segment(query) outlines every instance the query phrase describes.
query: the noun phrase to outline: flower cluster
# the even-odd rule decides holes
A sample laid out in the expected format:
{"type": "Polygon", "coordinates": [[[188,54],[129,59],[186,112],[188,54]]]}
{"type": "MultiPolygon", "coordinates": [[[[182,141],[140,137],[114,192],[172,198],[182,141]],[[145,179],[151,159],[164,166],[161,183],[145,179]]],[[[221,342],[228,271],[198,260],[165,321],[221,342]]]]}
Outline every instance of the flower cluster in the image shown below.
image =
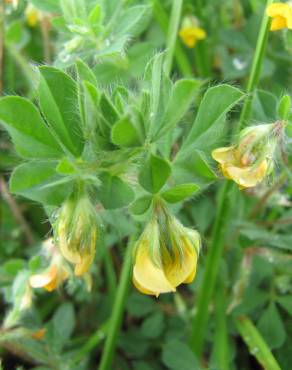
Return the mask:
{"type": "Polygon", "coordinates": [[[141,293],[158,296],[162,293],[174,292],[179,284],[192,282],[195,276],[198,257],[201,243],[199,234],[194,230],[184,227],[176,218],[172,216],[164,206],[160,205],[153,213],[152,217],[136,244],[135,253],[135,262],[133,272],[133,283],[141,293]]]}
{"type": "Polygon", "coordinates": [[[213,158],[219,163],[221,171],[226,178],[235,181],[242,189],[256,186],[259,183],[273,170],[273,157],[276,147],[279,135],[281,134],[283,126],[283,122],[277,122],[273,124],[267,124],[249,127],[241,131],[238,142],[232,146],[215,149],[212,153],[213,158]]]}

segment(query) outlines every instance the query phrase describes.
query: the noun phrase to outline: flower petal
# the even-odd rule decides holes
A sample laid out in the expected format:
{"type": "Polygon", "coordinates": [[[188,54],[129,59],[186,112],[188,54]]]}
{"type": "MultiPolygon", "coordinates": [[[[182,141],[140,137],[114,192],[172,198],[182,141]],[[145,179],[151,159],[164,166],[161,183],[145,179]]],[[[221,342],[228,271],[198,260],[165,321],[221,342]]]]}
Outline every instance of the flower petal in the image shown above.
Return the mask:
{"type": "Polygon", "coordinates": [[[212,155],[213,159],[217,161],[218,163],[233,162],[234,160],[234,146],[229,146],[231,147],[224,147],[218,148],[212,151],[212,155]]]}
{"type": "Polygon", "coordinates": [[[229,176],[227,177],[231,179],[234,181],[243,188],[247,188],[256,186],[257,184],[263,180],[266,175],[268,167],[268,163],[265,159],[264,161],[254,168],[249,166],[250,167],[239,168],[241,167],[229,166],[225,166],[224,168],[224,172],[229,176]]]}
{"type": "Polygon", "coordinates": [[[280,15],[283,16],[286,14],[287,10],[288,9],[290,8],[289,4],[281,3],[276,3],[269,5],[266,10],[266,14],[270,17],[275,17],[280,15]]]}
{"type": "Polygon", "coordinates": [[[146,243],[141,243],[138,247],[136,254],[136,258],[134,267],[133,272],[133,280],[136,287],[143,293],[148,294],[152,294],[157,296],[161,293],[173,292],[175,289],[167,279],[162,268],[155,266],[151,259],[150,253],[146,243]]]}
{"type": "Polygon", "coordinates": [[[51,287],[52,288],[51,290],[55,289],[54,286],[56,287],[57,277],[57,267],[53,264],[51,267],[44,272],[39,274],[32,275],[29,280],[32,288],[46,288],[48,291],[51,287]],[[48,287],[50,288],[48,290],[47,286],[48,287]]]}
{"type": "Polygon", "coordinates": [[[275,31],[287,28],[287,22],[286,18],[285,18],[281,16],[277,16],[272,19],[270,30],[273,31],[275,31]]]}
{"type": "Polygon", "coordinates": [[[194,279],[196,269],[197,261],[197,254],[194,248],[190,246],[188,246],[186,241],[183,242],[184,246],[182,257],[177,249],[173,258],[168,257],[168,261],[165,261],[166,258],[164,256],[164,271],[168,281],[175,287],[176,287],[185,282],[190,282],[194,279]]]}

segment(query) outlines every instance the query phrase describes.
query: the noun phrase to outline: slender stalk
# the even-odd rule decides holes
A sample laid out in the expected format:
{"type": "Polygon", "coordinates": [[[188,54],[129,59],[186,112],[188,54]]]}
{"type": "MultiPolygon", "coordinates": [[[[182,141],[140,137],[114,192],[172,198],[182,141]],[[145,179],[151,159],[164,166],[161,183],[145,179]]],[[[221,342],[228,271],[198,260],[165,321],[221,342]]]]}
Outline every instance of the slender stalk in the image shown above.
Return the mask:
{"type": "Polygon", "coordinates": [[[240,316],[235,321],[237,329],[239,332],[242,338],[248,347],[250,354],[254,356],[263,367],[266,370],[281,370],[280,366],[273,355],[268,346],[257,329],[249,318],[245,316],[240,316]]]}
{"type": "MultiPolygon", "coordinates": [[[[193,73],[192,72],[192,67],[189,61],[180,44],[177,41],[174,54],[175,60],[179,69],[181,73],[184,77],[191,77],[193,73]]],[[[165,34],[167,34],[168,26],[169,22],[168,21],[168,17],[166,12],[161,4],[158,0],[152,0],[152,7],[154,16],[156,20],[165,34]]]]}
{"type": "MultiPolygon", "coordinates": [[[[239,128],[242,128],[248,120],[250,116],[250,114],[254,92],[258,83],[262,66],[263,59],[265,52],[267,44],[269,31],[270,20],[265,13],[262,19],[256,46],[254,57],[251,69],[250,75],[247,86],[247,94],[250,94],[245,101],[241,113],[239,123],[239,128]]],[[[267,0],[266,7],[267,7],[275,1],[273,0],[267,0]]]]}
{"type": "Polygon", "coordinates": [[[167,75],[169,75],[171,71],[173,62],[173,58],[174,54],[178,31],[180,20],[183,0],[173,0],[172,5],[170,20],[167,37],[167,43],[166,45],[167,49],[167,53],[165,61],[165,71],[167,75]]]}
{"type": "MultiPolygon", "coordinates": [[[[197,74],[201,77],[206,77],[210,76],[210,62],[206,47],[206,41],[202,40],[195,46],[194,53],[196,68],[197,74]]],[[[205,0],[204,5],[202,0],[197,0],[195,4],[195,14],[202,23],[205,24],[204,14],[203,12],[204,6],[207,6],[206,2],[205,0]]]]}
{"type": "MultiPolygon", "coordinates": [[[[211,242],[208,251],[206,259],[206,264],[203,279],[198,298],[198,309],[193,324],[193,329],[191,334],[190,343],[195,353],[199,356],[202,354],[209,317],[209,307],[213,294],[218,272],[220,261],[223,253],[224,243],[224,235],[229,218],[229,211],[232,206],[231,202],[228,198],[233,185],[231,181],[226,180],[222,187],[218,202],[218,209],[215,222],[213,229],[211,242]]],[[[248,83],[248,93],[253,92],[257,85],[262,64],[267,38],[269,23],[266,15],[264,15],[260,29],[251,71],[250,80],[248,83]]],[[[236,131],[242,129],[250,114],[251,102],[250,98],[245,103],[241,114],[239,123],[236,131]]],[[[271,4],[274,0],[267,0],[267,6],[271,4]]]]}
{"type": "Polygon", "coordinates": [[[5,17],[4,13],[5,9],[5,5],[4,0],[0,0],[0,97],[3,93],[4,75],[4,34],[4,17],[5,17]]]}
{"type": "Polygon", "coordinates": [[[115,300],[108,328],[108,332],[105,343],[100,363],[98,369],[101,370],[109,370],[113,368],[111,366],[116,345],[121,324],[130,282],[131,271],[132,267],[132,252],[134,243],[134,239],[130,238],[126,251],[123,266],[115,300]]]}
{"type": "Polygon", "coordinates": [[[216,309],[216,316],[215,320],[216,324],[215,343],[215,348],[214,348],[216,363],[218,369],[223,370],[229,370],[229,356],[228,333],[227,327],[226,302],[226,293],[224,287],[224,282],[222,277],[219,282],[217,287],[215,307],[216,309]]]}
{"type": "Polygon", "coordinates": [[[217,276],[219,265],[223,250],[224,242],[224,236],[229,213],[229,206],[228,208],[229,201],[228,197],[232,184],[231,182],[225,181],[222,188],[219,196],[217,216],[214,225],[211,242],[206,259],[206,265],[204,273],[203,280],[199,293],[198,300],[198,309],[193,324],[193,328],[190,340],[191,347],[198,356],[202,353],[206,330],[207,328],[209,316],[209,305],[213,294],[217,276]]]}

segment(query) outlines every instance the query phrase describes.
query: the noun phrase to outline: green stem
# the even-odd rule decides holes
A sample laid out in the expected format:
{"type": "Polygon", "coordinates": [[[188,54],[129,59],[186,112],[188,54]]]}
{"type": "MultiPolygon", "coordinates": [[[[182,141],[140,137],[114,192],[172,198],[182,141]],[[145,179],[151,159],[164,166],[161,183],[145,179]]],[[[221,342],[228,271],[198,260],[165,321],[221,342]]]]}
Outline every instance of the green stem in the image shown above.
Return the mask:
{"type": "MultiPolygon", "coordinates": [[[[239,126],[240,130],[243,127],[250,117],[251,107],[252,105],[253,95],[257,85],[258,84],[264,56],[267,44],[269,31],[270,20],[268,16],[264,13],[261,24],[257,41],[255,52],[251,69],[250,75],[247,86],[247,92],[248,96],[243,106],[240,117],[239,122],[239,126]]],[[[266,7],[272,4],[275,0],[267,0],[266,7]]]]}
{"type": "Polygon", "coordinates": [[[224,281],[222,277],[219,282],[217,287],[215,307],[216,311],[215,325],[216,325],[215,339],[215,343],[214,348],[216,362],[218,369],[223,370],[229,370],[229,356],[228,333],[227,327],[226,304],[226,293],[224,287],[224,281]]]}
{"type": "MultiPolygon", "coordinates": [[[[195,62],[197,74],[201,77],[206,77],[210,76],[210,59],[208,55],[206,45],[207,47],[206,40],[201,40],[203,41],[199,41],[195,47],[194,52],[195,62]]],[[[205,5],[207,5],[205,0],[204,5],[202,0],[197,0],[195,3],[195,14],[198,18],[200,22],[202,22],[203,26],[206,24],[203,10],[205,5]]]]}
{"type": "Polygon", "coordinates": [[[195,353],[199,356],[202,352],[207,326],[208,324],[209,312],[208,308],[212,297],[215,285],[219,266],[223,250],[224,242],[224,237],[226,225],[226,220],[228,219],[229,211],[228,203],[229,203],[228,195],[232,185],[231,181],[225,181],[221,190],[219,197],[217,216],[215,222],[211,242],[206,259],[206,265],[203,278],[203,281],[199,291],[198,302],[198,309],[194,320],[192,334],[191,333],[190,343],[195,353]]]}
{"type": "Polygon", "coordinates": [[[116,345],[120,329],[127,296],[128,291],[130,283],[130,279],[132,266],[132,253],[134,241],[131,237],[130,239],[127,248],[122,269],[120,280],[118,287],[114,304],[108,328],[108,332],[98,370],[109,370],[113,368],[111,366],[116,345]]]}
{"type": "Polygon", "coordinates": [[[108,291],[112,302],[113,302],[116,292],[117,285],[116,280],[116,276],[111,255],[110,250],[109,248],[105,246],[104,263],[105,272],[106,276],[106,279],[108,283],[108,291]]]}
{"type": "Polygon", "coordinates": [[[5,37],[4,22],[5,13],[4,15],[5,8],[5,5],[4,0],[0,0],[0,97],[3,93],[4,87],[4,41],[5,37]]]}
{"type": "MultiPolygon", "coordinates": [[[[198,299],[198,309],[193,324],[193,329],[191,334],[190,343],[195,353],[199,356],[202,354],[208,324],[210,303],[212,298],[217,277],[220,261],[223,253],[224,243],[224,235],[229,219],[229,211],[232,205],[228,198],[231,188],[232,190],[233,182],[225,180],[219,198],[218,205],[218,209],[214,226],[212,233],[212,238],[206,259],[206,264],[202,284],[200,288],[198,299]]],[[[253,61],[250,79],[248,83],[248,93],[251,93],[256,88],[259,78],[264,52],[266,46],[269,23],[266,15],[264,15],[260,29],[258,40],[253,61]]],[[[236,131],[242,128],[249,115],[251,106],[251,102],[249,98],[243,108],[238,126],[236,131]]],[[[267,0],[267,6],[271,4],[274,0],[267,0]]]]}
{"type": "Polygon", "coordinates": [[[173,59],[175,48],[177,37],[179,26],[181,14],[183,0],[173,0],[172,5],[170,20],[168,30],[166,48],[167,46],[167,54],[165,60],[165,66],[164,64],[166,74],[169,75],[171,71],[173,62],[173,59]]]}
{"type": "Polygon", "coordinates": [[[251,355],[253,355],[263,367],[266,370],[281,370],[281,369],[275,358],[270,350],[268,346],[257,329],[249,318],[245,316],[240,316],[235,321],[237,329],[239,332],[242,338],[248,347],[251,355]]]}
{"type": "MultiPolygon", "coordinates": [[[[181,73],[184,77],[191,77],[193,73],[192,72],[192,66],[191,66],[189,61],[180,44],[177,42],[176,44],[174,57],[175,55],[175,60],[179,69],[181,73]]],[[[164,33],[167,34],[168,26],[169,22],[168,21],[168,17],[166,12],[161,4],[158,0],[152,0],[152,7],[154,16],[161,28],[164,33]]]]}

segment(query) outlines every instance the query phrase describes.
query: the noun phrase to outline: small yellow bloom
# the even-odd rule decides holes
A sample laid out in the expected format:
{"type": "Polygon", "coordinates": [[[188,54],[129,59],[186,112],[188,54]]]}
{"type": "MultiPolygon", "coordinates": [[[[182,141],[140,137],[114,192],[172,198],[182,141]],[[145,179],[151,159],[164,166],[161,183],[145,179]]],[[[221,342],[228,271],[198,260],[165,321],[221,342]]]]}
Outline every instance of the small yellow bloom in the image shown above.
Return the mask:
{"type": "Polygon", "coordinates": [[[133,283],[139,291],[145,294],[159,296],[160,293],[174,292],[179,284],[192,282],[196,273],[197,260],[200,247],[200,235],[195,231],[185,227],[177,220],[168,214],[164,227],[162,227],[154,216],[148,224],[136,245],[135,260],[133,271],[133,283]]]}
{"type": "Polygon", "coordinates": [[[194,48],[197,42],[206,38],[206,34],[205,30],[200,27],[197,18],[193,16],[186,16],[183,21],[181,28],[179,32],[179,35],[181,39],[186,46],[190,48],[194,48]]]}
{"type": "Polygon", "coordinates": [[[69,277],[69,273],[64,264],[63,259],[54,245],[52,239],[48,239],[44,244],[44,246],[51,255],[51,261],[49,267],[42,272],[37,274],[32,275],[29,280],[31,288],[43,288],[50,292],[54,290],[61,284],[69,277]]]}
{"type": "Polygon", "coordinates": [[[25,12],[25,14],[27,22],[28,25],[33,28],[34,27],[37,25],[40,19],[40,13],[35,7],[30,4],[26,7],[25,12]]]}
{"type": "Polygon", "coordinates": [[[271,26],[270,29],[271,31],[275,31],[288,28],[288,29],[292,29],[292,8],[291,4],[287,3],[275,3],[268,6],[268,7],[266,11],[267,15],[272,18],[271,26]]]}
{"type": "Polygon", "coordinates": [[[273,124],[261,125],[245,129],[241,132],[238,144],[228,147],[224,147],[213,150],[212,156],[219,164],[222,172],[225,177],[234,181],[238,184],[241,189],[253,187],[262,181],[270,172],[273,166],[273,155],[276,145],[276,141],[279,130],[279,123],[273,124]]]}

